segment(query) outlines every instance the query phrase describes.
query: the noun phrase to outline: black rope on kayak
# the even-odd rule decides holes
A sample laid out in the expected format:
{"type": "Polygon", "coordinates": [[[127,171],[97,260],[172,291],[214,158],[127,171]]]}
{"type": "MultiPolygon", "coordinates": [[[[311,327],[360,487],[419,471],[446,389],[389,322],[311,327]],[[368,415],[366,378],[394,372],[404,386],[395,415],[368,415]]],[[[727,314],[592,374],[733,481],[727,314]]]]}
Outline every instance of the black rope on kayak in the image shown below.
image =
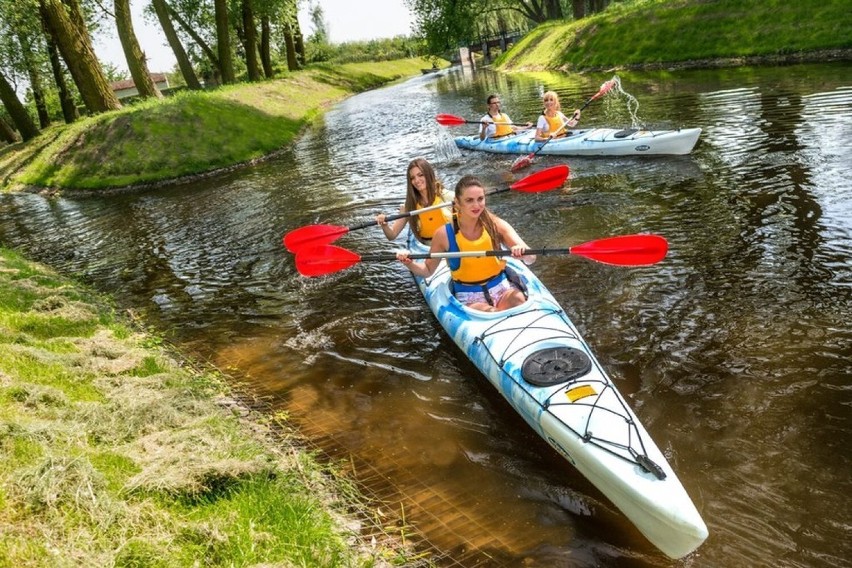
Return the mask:
{"type": "Polygon", "coordinates": [[[496,359],[489,349],[489,354],[502,369],[506,361],[519,352],[534,344],[550,340],[567,339],[579,339],[575,333],[566,333],[562,330],[548,326],[540,326],[534,325],[539,321],[551,315],[565,316],[562,308],[536,308],[527,311],[509,315],[499,320],[483,332],[475,341],[484,343],[486,338],[500,334],[515,333],[515,337],[508,342],[500,357],[496,359]],[[521,343],[522,336],[521,332],[531,330],[546,330],[551,331],[555,334],[545,338],[541,338],[525,343],[521,343]],[[527,316],[535,311],[540,313],[532,322],[523,324],[517,327],[497,327],[514,317],[527,316]],[[511,347],[515,347],[514,351],[508,352],[511,347]]]}
{"type": "Polygon", "coordinates": [[[567,428],[586,443],[590,443],[604,451],[629,463],[633,463],[647,473],[654,475],[659,479],[665,479],[664,471],[647,456],[642,438],[623,399],[596,360],[591,360],[605,380],[576,377],[559,384],[549,395],[544,402],[539,401],[529,390],[530,385],[526,385],[506,370],[505,365],[514,355],[538,343],[547,343],[553,340],[570,339],[580,341],[588,351],[588,347],[574,330],[561,307],[557,305],[549,308],[539,308],[515,314],[510,314],[498,319],[475,339],[473,343],[482,345],[491,359],[499,368],[502,374],[510,379],[523,392],[544,410],[549,412],[567,428]],[[623,419],[627,430],[627,445],[595,436],[590,429],[590,424],[595,411],[610,413],[623,419]],[[582,406],[591,408],[584,431],[580,432],[554,414],[549,408],[556,405],[576,407],[582,406]],[[575,382],[599,384],[599,391],[592,402],[573,401],[569,402],[554,402],[554,397],[567,392],[575,382]],[[508,333],[514,334],[499,355],[491,351],[486,341],[489,338],[508,333]],[[614,390],[623,414],[597,404],[609,389],[614,390]],[[537,322],[551,315],[558,315],[572,333],[549,326],[537,326],[537,322]],[[524,341],[524,333],[532,330],[550,330],[555,333],[551,336],[524,341]],[[510,324],[522,316],[528,317],[532,312],[539,312],[535,318],[515,326],[510,324]]]}

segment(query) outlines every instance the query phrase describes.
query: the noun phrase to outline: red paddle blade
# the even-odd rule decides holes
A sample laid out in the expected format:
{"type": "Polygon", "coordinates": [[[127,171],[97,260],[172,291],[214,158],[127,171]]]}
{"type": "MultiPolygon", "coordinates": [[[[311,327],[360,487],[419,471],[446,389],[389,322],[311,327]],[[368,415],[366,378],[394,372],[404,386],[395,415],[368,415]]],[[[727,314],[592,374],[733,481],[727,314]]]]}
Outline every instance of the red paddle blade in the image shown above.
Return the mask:
{"type": "Polygon", "coordinates": [[[323,246],[307,247],[299,250],[296,255],[295,262],[297,270],[302,276],[313,277],[326,275],[341,271],[359,262],[362,258],[354,252],[332,245],[321,245],[323,246]]]}
{"type": "Polygon", "coordinates": [[[532,164],[534,156],[534,153],[528,154],[530,155],[520,157],[514,161],[510,169],[511,172],[516,172],[532,164]]]}
{"type": "Polygon", "coordinates": [[[310,226],[301,227],[286,234],[283,238],[283,244],[288,251],[295,253],[301,249],[306,247],[324,245],[331,243],[349,231],[348,227],[335,226],[331,225],[308,225],[310,226]]]}
{"type": "Polygon", "coordinates": [[[627,235],[591,241],[571,248],[569,253],[586,257],[607,264],[629,266],[637,266],[654,264],[662,260],[667,254],[668,244],[665,238],[657,235],[627,235]]]}
{"type": "MultiPolygon", "coordinates": [[[[563,164],[544,169],[525,177],[510,186],[512,190],[523,192],[539,192],[554,189],[564,184],[569,175],[570,171],[568,164],[563,164]]],[[[528,156],[523,158],[525,160],[528,156]]]]}
{"type": "Polygon", "coordinates": [[[463,118],[454,115],[441,113],[436,116],[436,121],[440,124],[444,126],[454,126],[466,124],[468,122],[463,118]]]}
{"type": "Polygon", "coordinates": [[[600,89],[597,94],[594,95],[591,100],[595,100],[606,94],[609,91],[615,86],[616,82],[614,79],[612,79],[602,84],[600,89]]]}

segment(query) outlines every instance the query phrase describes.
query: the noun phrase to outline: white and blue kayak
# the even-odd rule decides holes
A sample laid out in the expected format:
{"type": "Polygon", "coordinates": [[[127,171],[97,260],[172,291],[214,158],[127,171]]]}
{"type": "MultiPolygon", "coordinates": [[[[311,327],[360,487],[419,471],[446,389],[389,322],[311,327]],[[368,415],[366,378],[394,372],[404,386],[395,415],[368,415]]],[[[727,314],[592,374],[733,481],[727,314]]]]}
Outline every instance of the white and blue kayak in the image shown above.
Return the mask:
{"type": "Polygon", "coordinates": [[[455,137],[455,144],[462,149],[509,154],[525,154],[535,152],[541,148],[539,155],[578,156],[627,156],[650,155],[684,155],[690,153],[696,144],[701,133],[701,128],[690,128],[671,130],[657,130],[598,128],[573,130],[566,137],[552,139],[542,148],[543,142],[535,142],[535,130],[530,130],[502,138],[480,140],[478,135],[455,137]]]}
{"type": "MultiPolygon", "coordinates": [[[[528,300],[519,306],[500,312],[485,312],[466,308],[452,295],[450,270],[444,259],[430,278],[414,278],[435,317],[458,346],[511,405],[541,437],[574,466],[627,516],[651,543],[671,558],[680,558],[695,550],[708,537],[708,530],[695,506],[666,459],[618,391],[562,308],[535,275],[520,261],[508,257],[508,263],[526,287],[528,300]]],[[[413,253],[425,253],[429,250],[409,233],[408,246],[413,253]]]]}

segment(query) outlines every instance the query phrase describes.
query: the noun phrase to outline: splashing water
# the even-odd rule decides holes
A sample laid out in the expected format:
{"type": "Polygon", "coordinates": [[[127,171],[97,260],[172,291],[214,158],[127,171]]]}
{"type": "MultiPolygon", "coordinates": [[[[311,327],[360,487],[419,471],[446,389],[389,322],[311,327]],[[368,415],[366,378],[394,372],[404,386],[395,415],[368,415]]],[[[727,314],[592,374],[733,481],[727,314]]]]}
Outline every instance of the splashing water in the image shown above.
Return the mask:
{"type": "Polygon", "coordinates": [[[613,93],[619,97],[624,97],[626,100],[626,107],[631,118],[631,128],[642,128],[643,124],[639,119],[637,113],[639,106],[638,100],[632,95],[623,89],[620,78],[615,74],[610,81],[614,84],[608,93],[613,93]]]}

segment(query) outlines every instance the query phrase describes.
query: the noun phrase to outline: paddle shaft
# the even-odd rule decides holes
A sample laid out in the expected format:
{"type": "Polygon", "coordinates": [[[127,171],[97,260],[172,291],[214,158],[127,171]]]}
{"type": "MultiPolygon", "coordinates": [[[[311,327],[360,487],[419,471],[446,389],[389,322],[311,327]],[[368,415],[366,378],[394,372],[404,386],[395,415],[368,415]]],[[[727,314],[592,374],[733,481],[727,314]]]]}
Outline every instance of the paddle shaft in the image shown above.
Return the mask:
{"type": "MultiPolygon", "coordinates": [[[[487,251],[467,251],[449,252],[419,253],[409,254],[407,257],[413,260],[430,259],[441,259],[460,258],[488,256],[499,257],[512,256],[511,250],[489,250],[487,251]]],[[[571,254],[571,248],[551,248],[549,249],[526,249],[523,256],[538,255],[571,254]]],[[[390,261],[398,259],[395,254],[369,254],[360,256],[360,261],[390,261]]]]}
{"type": "MultiPolygon", "coordinates": [[[[399,219],[409,217],[413,215],[419,215],[431,211],[451,206],[453,202],[446,202],[408,212],[391,215],[385,217],[385,223],[399,219]]],[[[376,221],[374,221],[363,224],[349,227],[349,230],[353,230],[367,228],[376,225],[376,221]]],[[[488,193],[487,196],[511,191],[512,187],[506,187],[493,190],[488,193]]]]}

